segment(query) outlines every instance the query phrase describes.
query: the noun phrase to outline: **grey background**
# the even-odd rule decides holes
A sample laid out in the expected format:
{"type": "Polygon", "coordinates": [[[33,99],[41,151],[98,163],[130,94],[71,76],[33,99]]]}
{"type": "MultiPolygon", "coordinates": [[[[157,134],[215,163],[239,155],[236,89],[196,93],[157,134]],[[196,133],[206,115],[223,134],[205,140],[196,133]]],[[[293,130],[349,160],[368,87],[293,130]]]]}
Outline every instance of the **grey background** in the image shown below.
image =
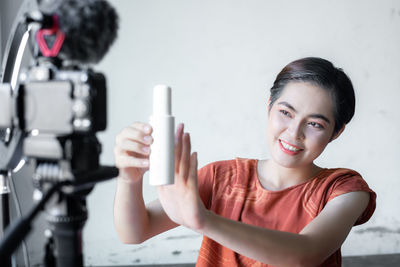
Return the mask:
{"type": "MultiPolygon", "coordinates": [[[[151,90],[155,84],[165,83],[173,87],[173,111],[177,122],[184,122],[192,137],[194,150],[199,153],[200,167],[212,161],[237,157],[269,158],[265,137],[268,93],[277,73],[290,61],[307,56],[323,57],[342,67],[352,80],[356,91],[357,103],[355,116],[341,137],[330,145],[317,162],[323,167],[348,167],[359,171],[378,195],[377,210],[369,222],[352,230],[342,249],[344,256],[400,253],[400,215],[398,211],[400,178],[396,170],[399,160],[400,111],[398,107],[400,76],[400,2],[395,0],[370,1],[354,0],[321,1],[317,0],[290,1],[232,0],[202,1],[188,0],[116,0],[111,2],[120,14],[119,38],[108,55],[96,68],[107,75],[109,94],[108,130],[98,135],[104,146],[101,161],[105,164],[114,164],[113,151],[114,139],[121,129],[134,121],[147,121],[151,113],[151,90]]],[[[182,263],[195,262],[202,237],[187,229],[179,228],[156,237],[140,245],[124,245],[120,243],[113,227],[112,208],[116,181],[99,184],[88,198],[89,217],[84,234],[85,262],[89,265],[114,265],[182,263]]],[[[0,1],[2,50],[12,16],[4,17],[4,0],[0,1]]],[[[155,189],[147,185],[147,175],[144,190],[145,200],[156,199],[155,189]]]]}

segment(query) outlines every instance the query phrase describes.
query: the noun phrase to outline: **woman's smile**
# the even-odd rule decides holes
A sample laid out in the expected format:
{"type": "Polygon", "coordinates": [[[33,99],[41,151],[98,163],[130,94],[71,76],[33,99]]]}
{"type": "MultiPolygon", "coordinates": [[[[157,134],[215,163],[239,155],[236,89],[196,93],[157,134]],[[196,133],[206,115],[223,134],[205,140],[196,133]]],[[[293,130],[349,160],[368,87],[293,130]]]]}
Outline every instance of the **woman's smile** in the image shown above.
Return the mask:
{"type": "Polygon", "coordinates": [[[291,155],[296,155],[300,153],[300,152],[304,150],[300,148],[281,139],[278,140],[281,150],[285,153],[291,155]]]}

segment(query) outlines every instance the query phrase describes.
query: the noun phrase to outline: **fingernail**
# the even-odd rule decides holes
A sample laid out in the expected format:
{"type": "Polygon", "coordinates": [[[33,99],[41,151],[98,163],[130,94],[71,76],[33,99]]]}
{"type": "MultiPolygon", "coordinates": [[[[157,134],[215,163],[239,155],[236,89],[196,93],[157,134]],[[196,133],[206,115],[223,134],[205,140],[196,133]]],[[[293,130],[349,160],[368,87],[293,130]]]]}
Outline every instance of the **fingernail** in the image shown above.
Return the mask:
{"type": "Polygon", "coordinates": [[[184,125],[183,123],[180,123],[177,128],[177,132],[179,132],[183,131],[184,125]]]}
{"type": "Polygon", "coordinates": [[[144,126],[144,130],[147,134],[148,133],[150,132],[150,127],[148,126],[144,126]]]}
{"type": "Polygon", "coordinates": [[[146,143],[150,143],[152,139],[152,137],[150,136],[146,136],[143,138],[146,143]]]}
{"type": "Polygon", "coordinates": [[[148,166],[149,165],[149,161],[147,160],[143,160],[142,163],[143,166],[148,166]]]}
{"type": "Polygon", "coordinates": [[[142,151],[148,153],[149,153],[150,149],[148,146],[144,146],[146,147],[142,147],[142,151]]]}

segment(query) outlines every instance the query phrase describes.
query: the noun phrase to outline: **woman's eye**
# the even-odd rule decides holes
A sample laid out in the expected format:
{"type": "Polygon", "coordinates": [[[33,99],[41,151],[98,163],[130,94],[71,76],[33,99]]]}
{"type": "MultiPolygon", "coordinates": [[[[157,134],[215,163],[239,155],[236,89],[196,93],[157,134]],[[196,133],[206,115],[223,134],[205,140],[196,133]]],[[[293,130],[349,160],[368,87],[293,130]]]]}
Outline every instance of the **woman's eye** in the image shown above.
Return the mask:
{"type": "Polygon", "coordinates": [[[289,116],[290,118],[290,113],[288,111],[284,110],[279,110],[279,112],[286,116],[289,116]]]}
{"type": "Polygon", "coordinates": [[[309,126],[310,125],[315,128],[320,129],[324,129],[324,127],[319,123],[313,122],[309,122],[309,126]]]}

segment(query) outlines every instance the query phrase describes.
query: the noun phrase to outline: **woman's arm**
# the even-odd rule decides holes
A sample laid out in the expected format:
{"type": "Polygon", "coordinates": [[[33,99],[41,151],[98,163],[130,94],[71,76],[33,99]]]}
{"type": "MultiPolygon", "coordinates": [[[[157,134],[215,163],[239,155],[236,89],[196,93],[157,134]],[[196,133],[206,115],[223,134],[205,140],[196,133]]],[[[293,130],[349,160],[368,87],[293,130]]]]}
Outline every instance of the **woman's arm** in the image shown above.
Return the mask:
{"type": "Polygon", "coordinates": [[[369,194],[365,192],[354,192],[341,195],[329,201],[321,213],[298,234],[278,231],[252,226],[225,218],[205,209],[198,192],[197,181],[197,153],[191,154],[189,133],[178,136],[178,167],[175,174],[175,184],[170,186],[160,186],[158,190],[160,202],[168,215],[175,223],[183,225],[209,237],[222,245],[250,258],[269,264],[277,266],[314,266],[321,263],[341,246],[353,225],[368,205],[369,194]]]}
{"type": "Polygon", "coordinates": [[[143,174],[148,170],[149,147],[152,142],[151,133],[151,128],[148,124],[140,123],[136,123],[126,128],[117,136],[114,150],[116,165],[120,171],[119,177],[117,179],[117,186],[114,203],[114,222],[117,233],[123,243],[140,243],[153,236],[177,226],[178,225],[170,220],[163,210],[158,200],[145,205],[142,193],[143,174]]]}
{"type": "Polygon", "coordinates": [[[117,233],[123,243],[130,244],[136,244],[141,243],[150,238],[156,235],[173,228],[179,225],[171,221],[164,211],[159,201],[155,200],[149,203],[145,204],[143,199],[142,190],[142,180],[139,180],[135,185],[118,178],[117,184],[117,188],[114,203],[114,222],[117,233]]]}
{"type": "Polygon", "coordinates": [[[276,266],[315,266],[321,263],[341,246],[356,221],[365,209],[369,200],[369,194],[366,192],[353,192],[341,195],[330,201],[319,215],[298,234],[278,231],[257,227],[238,222],[224,218],[209,211],[207,212],[204,226],[198,231],[219,243],[241,254],[253,259],[276,266]]]}

